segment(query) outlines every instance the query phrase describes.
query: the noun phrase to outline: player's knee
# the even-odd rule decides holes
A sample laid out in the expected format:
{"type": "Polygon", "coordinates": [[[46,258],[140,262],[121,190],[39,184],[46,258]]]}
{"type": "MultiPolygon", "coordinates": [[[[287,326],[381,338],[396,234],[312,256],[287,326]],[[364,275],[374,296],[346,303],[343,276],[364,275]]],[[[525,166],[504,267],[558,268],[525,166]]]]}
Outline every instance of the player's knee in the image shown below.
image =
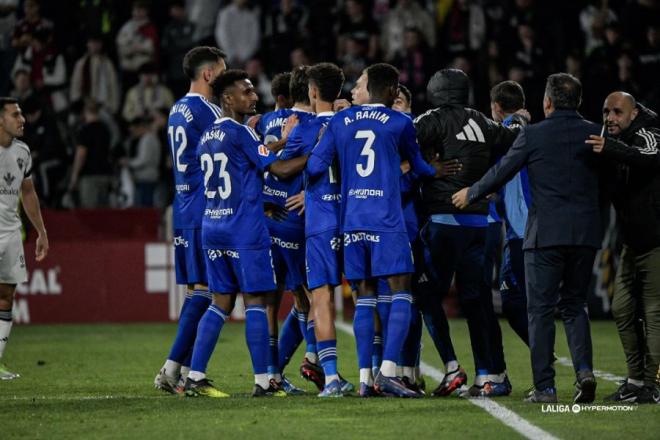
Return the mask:
{"type": "Polygon", "coordinates": [[[398,275],[392,276],[388,278],[388,283],[390,288],[392,292],[400,292],[405,291],[410,292],[411,288],[411,278],[409,274],[402,274],[398,275]]]}
{"type": "Polygon", "coordinates": [[[243,294],[243,300],[245,305],[248,306],[254,305],[265,306],[266,304],[266,299],[267,293],[261,292],[257,293],[243,294]]]}
{"type": "Polygon", "coordinates": [[[308,299],[304,292],[302,290],[300,291],[296,291],[294,295],[294,300],[295,306],[298,311],[304,312],[308,312],[310,308],[310,304],[308,299]]]}
{"type": "Polygon", "coordinates": [[[327,309],[333,305],[333,296],[327,291],[321,291],[316,293],[315,291],[313,301],[314,305],[314,309],[317,310],[323,309],[323,310],[327,309]]]}
{"type": "MultiPolygon", "coordinates": [[[[3,309],[5,309],[12,306],[16,285],[2,284],[4,285],[0,285],[0,302],[5,304],[4,305],[3,309]]],[[[1,307],[3,304],[0,304],[1,307]]]]}
{"type": "Polygon", "coordinates": [[[213,294],[213,304],[230,314],[233,310],[235,303],[236,296],[232,294],[231,295],[227,294],[213,294]]]}

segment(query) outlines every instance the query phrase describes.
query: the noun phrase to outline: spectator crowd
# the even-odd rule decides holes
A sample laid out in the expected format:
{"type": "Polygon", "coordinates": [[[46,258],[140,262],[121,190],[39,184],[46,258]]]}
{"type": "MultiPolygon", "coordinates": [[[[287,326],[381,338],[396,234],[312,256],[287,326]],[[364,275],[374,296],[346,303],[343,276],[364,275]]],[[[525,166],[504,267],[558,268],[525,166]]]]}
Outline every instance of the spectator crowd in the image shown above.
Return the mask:
{"type": "Polygon", "coordinates": [[[628,91],[653,110],[660,108],[660,2],[653,0],[558,0],[550,2],[535,0],[170,0],[157,1],[130,0],[0,0],[0,95],[19,98],[26,120],[25,140],[32,150],[37,189],[43,204],[50,207],[88,207],[167,206],[173,194],[171,164],[166,131],[169,107],[187,91],[188,80],[180,67],[184,54],[195,44],[219,46],[227,55],[230,68],[246,68],[260,95],[259,112],[271,108],[270,77],[297,66],[322,61],[335,61],[346,73],[344,92],[346,98],[362,70],[372,62],[387,61],[400,68],[400,81],[411,90],[416,115],[428,109],[425,86],[436,69],[456,66],[470,75],[470,107],[488,110],[490,87],[505,79],[517,80],[524,88],[534,121],[542,119],[541,103],[545,79],[550,72],[565,71],[579,78],[585,86],[582,113],[592,121],[601,121],[602,98],[615,89],[628,91]]]}

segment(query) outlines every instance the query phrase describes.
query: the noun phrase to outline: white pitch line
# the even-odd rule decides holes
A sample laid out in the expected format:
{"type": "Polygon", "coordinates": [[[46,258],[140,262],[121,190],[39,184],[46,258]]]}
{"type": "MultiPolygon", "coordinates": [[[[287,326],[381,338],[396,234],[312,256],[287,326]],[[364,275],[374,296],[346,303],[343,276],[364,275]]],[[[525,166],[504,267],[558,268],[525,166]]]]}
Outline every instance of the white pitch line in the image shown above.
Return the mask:
{"type": "MultiPolygon", "coordinates": [[[[2,398],[6,401],[33,401],[37,402],[42,401],[87,401],[120,400],[133,400],[156,399],[164,399],[169,397],[165,395],[161,396],[146,396],[124,395],[109,395],[87,396],[77,396],[73,395],[69,396],[19,396],[13,395],[15,396],[6,396],[2,398]]],[[[170,400],[171,396],[169,396],[170,400]]]]}
{"type": "MultiPolygon", "coordinates": [[[[592,370],[595,377],[604,379],[605,380],[617,383],[620,383],[627,380],[625,377],[619,376],[605,371],[599,370],[592,370]]],[[[571,360],[565,357],[558,357],[556,363],[566,367],[574,368],[571,360]]]]}
{"type": "MultiPolygon", "coordinates": [[[[545,440],[558,440],[558,438],[528,421],[504,406],[497,403],[491,399],[485,398],[474,398],[470,399],[464,399],[489,413],[489,414],[514,430],[526,438],[532,440],[542,439],[545,440]]],[[[438,381],[443,379],[444,375],[441,371],[423,362],[419,362],[422,373],[427,375],[438,381]]],[[[335,321],[336,328],[348,334],[353,335],[353,331],[352,326],[340,321],[335,321]]]]}

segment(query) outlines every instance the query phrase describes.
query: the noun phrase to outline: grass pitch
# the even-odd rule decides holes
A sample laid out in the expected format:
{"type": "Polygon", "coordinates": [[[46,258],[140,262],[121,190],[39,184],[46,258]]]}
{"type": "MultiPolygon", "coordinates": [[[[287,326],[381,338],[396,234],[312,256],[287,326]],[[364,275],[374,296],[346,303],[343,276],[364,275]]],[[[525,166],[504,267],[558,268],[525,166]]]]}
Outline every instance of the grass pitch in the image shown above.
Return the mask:
{"type": "MultiPolygon", "coordinates": [[[[209,368],[209,375],[223,390],[233,394],[231,399],[182,398],[168,395],[152,388],[153,378],[164,361],[176,331],[176,324],[16,326],[4,357],[10,368],[22,374],[20,379],[0,382],[0,439],[138,438],[145,439],[250,438],[360,439],[477,438],[518,438],[520,434],[480,408],[460,398],[427,398],[418,400],[346,398],[319,400],[313,385],[305,383],[296,373],[302,350],[297,353],[287,372],[296,384],[308,390],[310,395],[256,400],[248,397],[253,381],[250,361],[244,341],[244,325],[231,323],[225,326],[209,368]]],[[[498,403],[549,434],[563,439],[658,438],[660,431],[660,405],[636,407],[633,411],[615,412],[547,413],[539,406],[522,403],[523,392],[532,384],[528,349],[501,320],[508,370],[515,389],[510,397],[495,399],[498,403]]],[[[626,374],[624,357],[613,322],[593,322],[595,369],[622,376],[626,374]]],[[[355,349],[352,337],[340,332],[338,336],[339,367],[343,375],[354,383],[358,381],[355,349]]],[[[453,320],[451,328],[459,360],[471,377],[473,373],[467,328],[463,320],[453,320]]],[[[574,377],[571,367],[556,365],[560,404],[571,404],[574,377]]],[[[432,344],[425,334],[423,361],[439,369],[441,364],[432,344]]],[[[616,382],[598,379],[597,402],[617,388],[616,382]]],[[[556,352],[569,357],[562,326],[558,324],[556,352]]],[[[427,376],[427,390],[437,383],[427,376]]]]}

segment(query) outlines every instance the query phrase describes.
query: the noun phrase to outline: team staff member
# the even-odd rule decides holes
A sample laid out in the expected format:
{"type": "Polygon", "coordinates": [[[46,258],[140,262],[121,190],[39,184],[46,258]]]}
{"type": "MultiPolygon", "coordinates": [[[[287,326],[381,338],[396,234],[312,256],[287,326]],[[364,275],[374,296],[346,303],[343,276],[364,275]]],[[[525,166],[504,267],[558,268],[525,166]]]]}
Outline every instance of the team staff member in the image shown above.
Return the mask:
{"type": "Polygon", "coordinates": [[[606,400],[642,403],[660,403],[660,211],[660,152],[657,147],[660,140],[660,121],[655,113],[637,103],[632,95],[622,92],[614,92],[606,98],[603,108],[603,119],[610,137],[592,136],[586,142],[592,145],[593,151],[619,163],[616,184],[619,191],[614,197],[614,203],[619,221],[622,227],[624,244],[617,272],[612,307],[612,311],[625,353],[628,370],[628,380],[613,394],[608,396],[606,400]],[[638,319],[640,310],[644,325],[638,319]]]}
{"type": "Polygon", "coordinates": [[[470,395],[490,395],[484,386],[490,381],[502,383],[505,377],[493,378],[489,374],[505,373],[494,366],[493,358],[503,359],[503,352],[494,357],[490,345],[501,347],[501,333],[494,331],[495,335],[499,334],[499,343],[492,343],[489,336],[492,331],[487,323],[498,325],[493,311],[490,291],[484,284],[484,253],[488,222],[488,203],[485,199],[462,211],[452,205],[451,196],[461,188],[473,184],[488,170],[494,147],[510,147],[518,133],[518,129],[510,129],[494,122],[476,110],[466,108],[469,94],[469,80],[465,73],[457,69],[443,69],[435,74],[428,83],[427,90],[431,103],[438,107],[422,115],[415,120],[418,141],[426,158],[437,156],[443,161],[457,159],[462,165],[462,171],[455,175],[422,183],[422,207],[431,217],[422,235],[430,251],[432,264],[438,280],[438,294],[422,302],[425,315],[432,318],[434,342],[446,366],[446,376],[432,395],[447,396],[467,381],[467,377],[458,363],[452,344],[441,301],[448,292],[455,273],[461,306],[467,319],[476,371],[475,385],[470,389],[470,395]]]}
{"type": "Polygon", "coordinates": [[[527,164],[532,197],[523,244],[528,303],[529,335],[533,375],[535,388],[525,401],[532,403],[553,403],[557,401],[554,377],[553,354],[555,335],[554,311],[557,306],[561,313],[577,378],[574,403],[590,403],[595,399],[596,382],[593,374],[592,347],[589,320],[587,312],[587,293],[595,254],[601,243],[599,199],[599,161],[584,143],[589,135],[598,133],[599,127],[581,117],[577,111],[581,101],[581,82],[569,74],[559,73],[548,76],[543,103],[546,120],[524,128],[507,154],[475,184],[456,193],[452,199],[455,206],[463,209],[501,187],[527,164]]]}

